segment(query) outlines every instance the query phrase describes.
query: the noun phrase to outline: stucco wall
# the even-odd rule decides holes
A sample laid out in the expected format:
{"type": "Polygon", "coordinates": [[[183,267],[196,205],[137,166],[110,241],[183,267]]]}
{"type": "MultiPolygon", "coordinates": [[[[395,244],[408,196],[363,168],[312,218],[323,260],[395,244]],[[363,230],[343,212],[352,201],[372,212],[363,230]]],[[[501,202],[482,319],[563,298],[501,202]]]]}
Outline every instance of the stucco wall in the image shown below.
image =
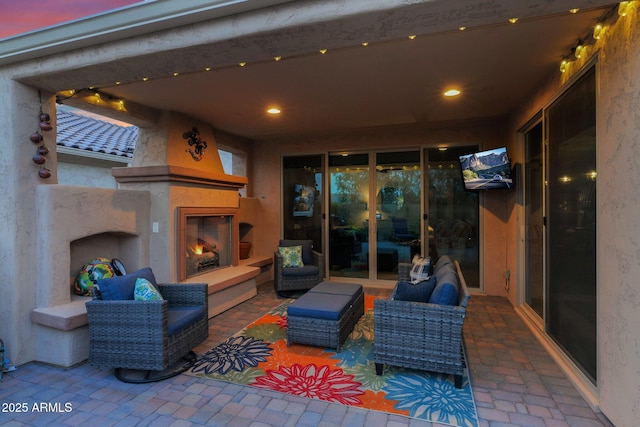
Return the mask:
{"type": "MultiPolygon", "coordinates": [[[[531,102],[522,106],[512,117],[510,134],[514,145],[516,131],[559,94],[584,65],[595,62],[597,69],[597,203],[597,332],[598,375],[596,390],[599,407],[616,426],[635,426],[640,417],[640,344],[640,296],[638,285],[640,274],[640,229],[638,225],[640,174],[640,26],[639,9],[636,2],[635,9],[625,17],[618,17],[607,26],[605,37],[587,49],[587,53],[578,61],[574,62],[565,74],[555,73],[531,97],[531,102]]],[[[517,254],[516,240],[518,219],[517,204],[509,213],[507,232],[509,236],[508,253],[517,254]]],[[[515,306],[520,302],[514,286],[508,296],[515,306]]],[[[517,256],[511,256],[508,263],[513,270],[517,265],[517,256]]]]}
{"type": "Polygon", "coordinates": [[[634,2],[636,9],[611,29],[600,53],[599,99],[597,117],[598,206],[597,215],[598,267],[598,369],[600,404],[603,410],[617,426],[636,426],[640,416],[640,318],[640,230],[638,226],[640,175],[640,22],[638,3],[634,2]]]}

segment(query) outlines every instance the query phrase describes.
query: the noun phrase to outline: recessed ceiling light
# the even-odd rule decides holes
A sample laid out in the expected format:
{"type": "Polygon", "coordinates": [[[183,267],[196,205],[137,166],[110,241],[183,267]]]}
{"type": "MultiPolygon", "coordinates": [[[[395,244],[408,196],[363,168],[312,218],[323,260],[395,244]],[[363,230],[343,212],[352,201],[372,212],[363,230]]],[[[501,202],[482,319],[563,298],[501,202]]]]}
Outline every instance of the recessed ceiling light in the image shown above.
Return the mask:
{"type": "Polygon", "coordinates": [[[279,108],[275,107],[271,107],[267,109],[267,113],[268,113],[272,115],[277,115],[281,113],[281,110],[279,108]]]}
{"type": "Polygon", "coordinates": [[[464,31],[466,28],[466,26],[461,26],[458,28],[460,31],[464,31]]]}
{"type": "Polygon", "coordinates": [[[518,20],[520,18],[512,17],[514,18],[510,18],[508,21],[513,24],[515,24],[518,20]]]}
{"type": "Polygon", "coordinates": [[[327,49],[321,49],[319,51],[321,54],[325,54],[327,51],[327,49]]]}
{"type": "Polygon", "coordinates": [[[572,8],[574,9],[570,9],[569,11],[571,14],[575,14],[580,10],[577,8],[572,8]]]}
{"type": "Polygon", "coordinates": [[[413,40],[418,36],[414,35],[410,35],[407,37],[411,40],[413,40]]]}
{"type": "Polygon", "coordinates": [[[460,95],[461,91],[457,89],[452,89],[449,89],[444,92],[444,96],[449,97],[454,97],[460,95]]]}

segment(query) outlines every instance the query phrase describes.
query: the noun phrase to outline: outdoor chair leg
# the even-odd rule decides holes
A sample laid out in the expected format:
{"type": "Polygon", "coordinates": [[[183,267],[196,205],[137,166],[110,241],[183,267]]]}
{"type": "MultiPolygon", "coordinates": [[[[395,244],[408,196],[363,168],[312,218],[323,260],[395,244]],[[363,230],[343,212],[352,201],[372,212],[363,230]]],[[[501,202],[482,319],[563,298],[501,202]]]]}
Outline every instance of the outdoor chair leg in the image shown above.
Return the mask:
{"type": "Polygon", "coordinates": [[[380,363],[375,363],[376,376],[377,375],[382,375],[384,367],[384,364],[380,363]]]}
{"type": "Polygon", "coordinates": [[[455,388],[459,389],[462,388],[462,384],[463,378],[461,375],[454,375],[454,384],[455,388]]]}

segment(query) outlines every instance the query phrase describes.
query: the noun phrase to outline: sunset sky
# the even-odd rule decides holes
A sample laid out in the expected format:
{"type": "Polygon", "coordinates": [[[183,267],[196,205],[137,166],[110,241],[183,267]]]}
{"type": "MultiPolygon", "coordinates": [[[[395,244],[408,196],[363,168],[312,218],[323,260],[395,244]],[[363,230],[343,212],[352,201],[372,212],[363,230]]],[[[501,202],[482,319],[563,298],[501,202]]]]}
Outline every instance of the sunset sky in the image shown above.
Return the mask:
{"type": "Polygon", "coordinates": [[[27,32],[92,15],[142,1],[143,0],[0,0],[0,39],[27,32]]]}

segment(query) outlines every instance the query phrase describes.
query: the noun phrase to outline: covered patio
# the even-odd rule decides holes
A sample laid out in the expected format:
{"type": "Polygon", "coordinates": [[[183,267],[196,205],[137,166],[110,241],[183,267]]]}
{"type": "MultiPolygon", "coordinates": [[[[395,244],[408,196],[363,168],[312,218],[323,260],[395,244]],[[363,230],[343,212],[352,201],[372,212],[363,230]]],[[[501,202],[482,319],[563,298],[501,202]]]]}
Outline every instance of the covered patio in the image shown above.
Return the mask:
{"type": "MultiPolygon", "coordinates": [[[[250,300],[231,310],[211,314],[212,340],[233,333],[261,301],[248,295],[271,285],[270,258],[284,234],[283,160],[286,156],[361,154],[373,159],[375,152],[394,149],[418,152],[472,144],[486,149],[505,145],[513,155],[514,171],[521,171],[524,161],[522,128],[543,117],[546,108],[588,68],[596,70],[593,127],[598,172],[592,175],[597,245],[592,277],[596,284],[593,350],[598,379],[588,377],[546,332],[543,318],[532,316],[526,302],[529,276],[522,252],[525,229],[522,186],[502,194],[483,194],[479,199],[477,283],[465,329],[473,383],[483,422],[526,423],[524,413],[533,425],[601,423],[600,410],[617,425],[633,425],[638,416],[640,361],[637,348],[640,311],[635,285],[639,276],[637,215],[638,155],[637,111],[640,65],[638,1],[622,14],[617,3],[600,0],[540,1],[355,0],[351,1],[282,0],[236,1],[205,0],[196,7],[177,0],[141,3],[87,19],[3,40],[0,46],[0,176],[2,244],[0,250],[4,279],[0,289],[0,335],[8,349],[7,358],[19,368],[0,381],[1,388],[21,386],[29,402],[53,400],[60,391],[84,408],[58,417],[106,418],[136,416],[135,410],[160,418],[169,413],[203,422],[231,411],[255,414],[260,401],[278,421],[283,408],[318,421],[323,415],[341,413],[342,409],[274,398],[234,387],[210,386],[183,376],[134,392],[143,396],[141,406],[131,404],[131,394],[111,374],[83,364],[87,341],[85,312],[71,285],[87,246],[128,259],[130,269],[152,266],[160,283],[184,281],[180,274],[177,207],[213,207],[242,218],[247,211],[252,212],[250,236],[255,265],[232,260],[249,283],[241,292],[250,300]],[[116,189],[59,184],[55,112],[60,103],[122,120],[140,127],[132,167],[115,169],[116,189]],[[216,148],[222,147],[242,156],[246,168],[241,177],[224,173],[216,148]],[[462,88],[463,98],[443,98],[442,93],[452,83],[462,88]],[[231,318],[235,330],[217,333],[218,324],[231,318]],[[266,107],[280,107],[281,116],[266,115],[266,107]],[[588,49],[576,57],[577,46],[588,38],[588,49]],[[45,164],[33,153],[46,147],[45,164]],[[199,135],[193,150],[189,131],[199,135]],[[593,31],[604,23],[606,37],[593,31]],[[173,394],[186,393],[175,403],[173,394]],[[107,396],[113,406],[101,405],[107,396]]],[[[339,416],[365,420],[378,415],[346,412],[339,416]]],[[[331,212],[324,212],[324,237],[331,212]]],[[[270,287],[267,306],[276,297],[270,287]]],[[[364,203],[361,210],[376,218],[364,203]]]]}

